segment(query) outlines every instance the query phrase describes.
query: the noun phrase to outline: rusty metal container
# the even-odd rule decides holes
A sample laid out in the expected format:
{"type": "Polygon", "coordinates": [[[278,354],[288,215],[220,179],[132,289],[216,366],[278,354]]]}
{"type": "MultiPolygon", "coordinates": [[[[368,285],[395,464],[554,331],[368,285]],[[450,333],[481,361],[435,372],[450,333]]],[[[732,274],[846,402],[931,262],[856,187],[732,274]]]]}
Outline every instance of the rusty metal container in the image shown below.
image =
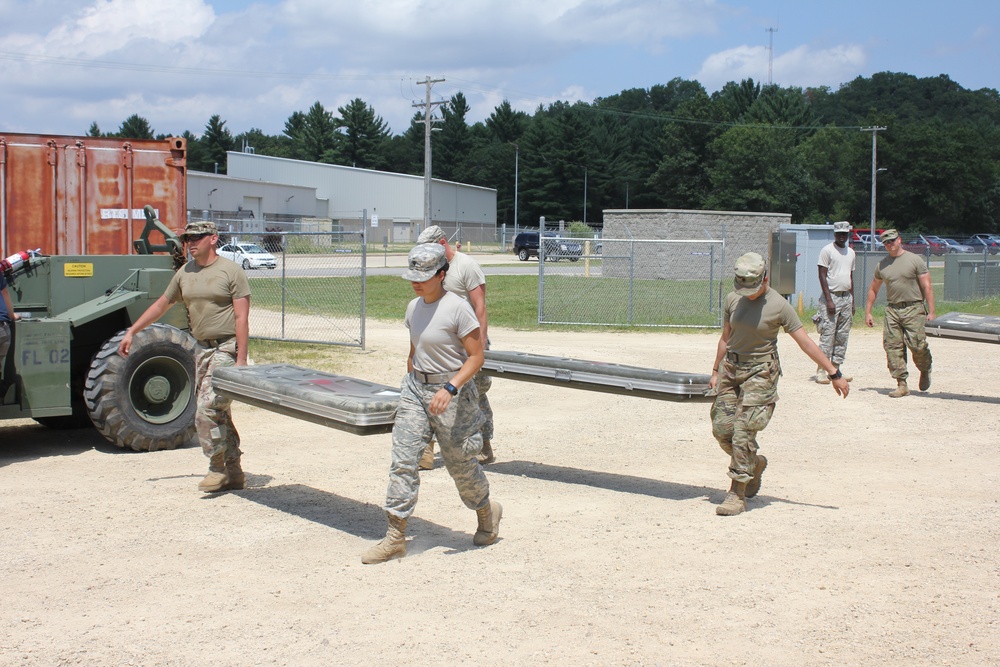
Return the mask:
{"type": "MultiPolygon", "coordinates": [[[[139,238],[145,225],[143,206],[150,204],[166,227],[180,231],[186,223],[186,139],[175,137],[162,140],[56,136],[0,133],[0,252],[40,248],[42,254],[63,255],[134,255],[133,241],[139,238]]],[[[151,243],[162,244],[163,239],[151,238],[151,243]]]]}

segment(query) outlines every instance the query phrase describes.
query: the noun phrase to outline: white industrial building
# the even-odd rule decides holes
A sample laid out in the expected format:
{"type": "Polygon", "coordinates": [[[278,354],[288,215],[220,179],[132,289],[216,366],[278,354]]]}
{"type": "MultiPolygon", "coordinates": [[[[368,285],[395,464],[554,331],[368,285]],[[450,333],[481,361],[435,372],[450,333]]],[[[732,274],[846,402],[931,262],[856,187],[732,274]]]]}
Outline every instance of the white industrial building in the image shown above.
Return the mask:
{"type": "MultiPolygon", "coordinates": [[[[266,229],[281,229],[289,231],[356,231],[365,227],[371,241],[414,242],[424,225],[424,177],[236,152],[229,152],[227,175],[189,171],[188,176],[188,210],[191,217],[210,217],[231,231],[262,232],[266,229]]],[[[472,241],[494,240],[496,232],[497,198],[495,189],[432,179],[431,196],[431,220],[451,236],[472,241]]]]}

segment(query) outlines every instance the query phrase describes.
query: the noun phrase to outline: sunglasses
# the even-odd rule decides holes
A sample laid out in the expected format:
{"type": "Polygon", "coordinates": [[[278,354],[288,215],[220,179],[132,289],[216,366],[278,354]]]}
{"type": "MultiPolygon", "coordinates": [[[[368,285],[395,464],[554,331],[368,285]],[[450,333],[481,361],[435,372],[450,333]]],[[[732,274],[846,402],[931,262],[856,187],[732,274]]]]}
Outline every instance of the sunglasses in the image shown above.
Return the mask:
{"type": "Polygon", "coordinates": [[[188,242],[196,242],[201,240],[212,235],[213,234],[205,233],[204,234],[188,235],[185,237],[188,242]]]}

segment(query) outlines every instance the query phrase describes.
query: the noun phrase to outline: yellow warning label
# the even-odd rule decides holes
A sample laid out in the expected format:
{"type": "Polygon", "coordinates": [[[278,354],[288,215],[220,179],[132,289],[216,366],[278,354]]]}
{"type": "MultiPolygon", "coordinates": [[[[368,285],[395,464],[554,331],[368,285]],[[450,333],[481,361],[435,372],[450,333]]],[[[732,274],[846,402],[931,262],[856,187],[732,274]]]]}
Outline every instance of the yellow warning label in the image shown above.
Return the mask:
{"type": "Polygon", "coordinates": [[[66,263],[64,266],[64,277],[93,277],[94,273],[94,265],[91,263],[66,263]]]}

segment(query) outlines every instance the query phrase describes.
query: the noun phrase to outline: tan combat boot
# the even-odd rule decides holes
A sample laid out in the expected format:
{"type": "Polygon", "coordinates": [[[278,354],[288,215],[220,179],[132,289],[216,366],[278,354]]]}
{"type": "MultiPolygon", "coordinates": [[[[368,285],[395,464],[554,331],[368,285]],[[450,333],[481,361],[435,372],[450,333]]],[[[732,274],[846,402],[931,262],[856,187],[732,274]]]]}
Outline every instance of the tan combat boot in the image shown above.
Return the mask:
{"type": "Polygon", "coordinates": [[[477,455],[477,459],[481,465],[489,464],[495,461],[495,456],[492,449],[490,440],[484,439],[482,449],[479,455],[477,455]]]}
{"type": "Polygon", "coordinates": [[[756,496],[761,487],[762,475],[768,464],[767,457],[758,454],[754,472],[754,477],[746,484],[745,495],[746,498],[751,498],[756,496]]]}
{"type": "Polygon", "coordinates": [[[744,512],[746,508],[746,483],[739,483],[734,480],[728,493],[722,504],[716,508],[716,514],[722,516],[732,516],[740,514],[744,512]]]}
{"type": "Polygon", "coordinates": [[[897,388],[887,394],[892,398],[898,398],[908,396],[910,392],[909,391],[905,380],[898,380],[897,388]]]}
{"type": "Polygon", "coordinates": [[[418,466],[419,470],[431,470],[434,466],[434,440],[432,439],[423,452],[419,461],[418,466]]]}
{"type": "Polygon", "coordinates": [[[831,384],[828,375],[822,366],[818,366],[816,372],[815,379],[816,383],[824,385],[831,384]]]}
{"type": "Polygon", "coordinates": [[[929,369],[926,371],[921,371],[919,380],[918,387],[920,391],[926,391],[930,388],[931,384],[931,372],[929,369]]]}
{"type": "Polygon", "coordinates": [[[502,516],[502,506],[497,502],[491,500],[485,507],[476,510],[478,521],[478,526],[473,541],[476,546],[484,546],[493,544],[496,540],[498,535],[500,521],[502,516]]]}
{"type": "Polygon", "coordinates": [[[362,557],[362,564],[373,564],[384,563],[391,559],[404,557],[406,553],[406,547],[405,532],[407,520],[388,513],[388,526],[386,536],[377,544],[367,550],[362,557]]]}
{"type": "Polygon", "coordinates": [[[235,459],[226,461],[226,472],[228,481],[223,490],[241,490],[246,488],[246,476],[241,466],[240,457],[235,459]]]}
{"type": "Polygon", "coordinates": [[[226,467],[224,457],[224,453],[220,453],[211,457],[209,473],[202,479],[198,486],[199,490],[203,492],[217,492],[223,490],[230,480],[226,471],[226,467]]]}

